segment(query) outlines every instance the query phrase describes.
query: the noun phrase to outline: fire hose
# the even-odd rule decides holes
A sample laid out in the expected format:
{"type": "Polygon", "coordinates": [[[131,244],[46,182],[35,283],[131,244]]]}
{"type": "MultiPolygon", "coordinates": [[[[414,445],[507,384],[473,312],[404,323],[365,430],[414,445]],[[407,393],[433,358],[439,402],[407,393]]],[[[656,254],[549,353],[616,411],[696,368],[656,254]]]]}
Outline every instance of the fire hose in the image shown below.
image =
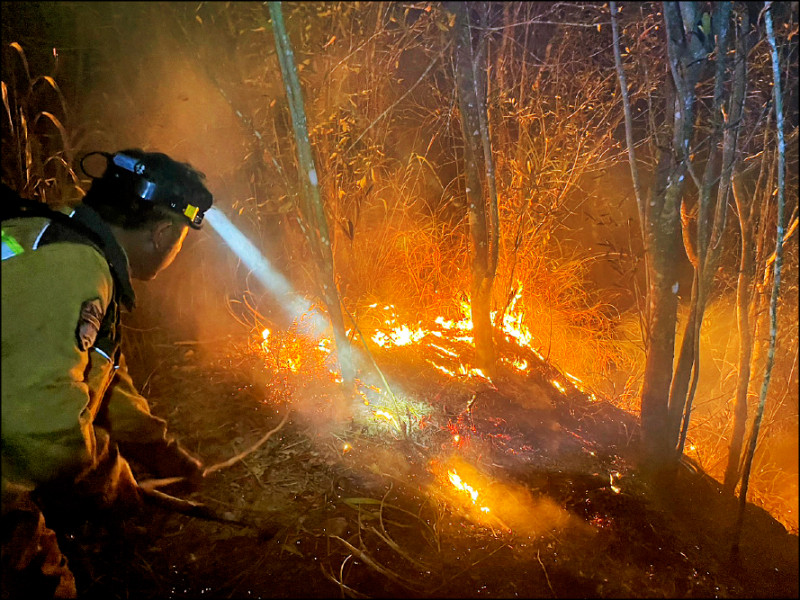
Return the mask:
{"type": "MultiPolygon", "coordinates": [[[[143,498],[148,501],[163,508],[192,517],[249,527],[259,530],[261,537],[272,538],[280,527],[272,523],[265,524],[252,517],[237,518],[228,513],[220,513],[202,503],[181,498],[159,491],[157,488],[184,481],[185,477],[168,478],[143,480],[137,483],[137,487],[143,498]]],[[[263,445],[268,439],[282,428],[288,419],[288,409],[279,424],[250,447],[229,459],[205,468],[202,473],[203,477],[217,471],[231,466],[240,461],[263,445]]]]}

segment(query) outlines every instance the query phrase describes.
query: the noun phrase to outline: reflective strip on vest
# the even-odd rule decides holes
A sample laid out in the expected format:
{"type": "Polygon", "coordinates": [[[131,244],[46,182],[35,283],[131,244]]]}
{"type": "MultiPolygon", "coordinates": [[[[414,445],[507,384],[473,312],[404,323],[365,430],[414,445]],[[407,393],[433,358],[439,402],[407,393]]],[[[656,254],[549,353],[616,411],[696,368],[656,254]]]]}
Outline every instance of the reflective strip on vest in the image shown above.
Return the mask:
{"type": "Polygon", "coordinates": [[[48,228],[52,222],[48,222],[42,229],[37,236],[32,246],[32,250],[36,250],[43,235],[48,228]]]}
{"type": "Polygon", "coordinates": [[[95,346],[92,349],[94,350],[109,361],[112,361],[112,358],[106,353],[100,349],[95,346]]]}
{"type": "Polygon", "coordinates": [[[2,230],[2,261],[22,253],[24,250],[22,246],[18,243],[16,239],[11,236],[6,234],[4,230],[2,230]]]}
{"type": "MultiPolygon", "coordinates": [[[[16,239],[2,231],[2,259],[3,261],[24,252],[24,248],[18,243],[16,239]]],[[[36,251],[43,235],[52,222],[49,220],[38,234],[31,249],[36,251]]],[[[71,217],[75,214],[75,209],[67,216],[71,217]]]]}

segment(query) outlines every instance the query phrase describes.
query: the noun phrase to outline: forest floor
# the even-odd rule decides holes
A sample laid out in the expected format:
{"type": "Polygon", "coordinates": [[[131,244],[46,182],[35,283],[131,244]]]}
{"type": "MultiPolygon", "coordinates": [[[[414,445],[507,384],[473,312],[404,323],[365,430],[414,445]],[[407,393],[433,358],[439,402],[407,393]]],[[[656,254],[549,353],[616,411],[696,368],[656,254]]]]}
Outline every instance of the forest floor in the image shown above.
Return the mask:
{"type": "Polygon", "coordinates": [[[408,597],[718,597],[723,598],[798,597],[798,539],[759,507],[748,505],[738,555],[730,554],[737,503],[714,480],[684,464],[669,485],[647,482],[633,466],[638,437],[636,418],[573,387],[561,391],[549,383],[558,378],[543,362],[527,372],[503,371],[490,382],[483,378],[451,377],[433,367],[414,350],[395,348],[376,356],[386,377],[417,402],[406,405],[407,419],[377,419],[361,401],[354,410],[333,410],[336,403],[310,381],[292,392],[314,400],[306,408],[259,373],[264,364],[255,355],[220,356],[203,350],[203,343],[156,344],[143,360],[129,359],[155,414],[167,418],[172,434],[211,466],[248,448],[277,425],[289,407],[289,421],[262,446],[234,465],[209,474],[197,491],[161,490],[203,504],[223,520],[193,517],[152,505],[117,526],[97,520],[60,534],[60,543],[76,576],[80,597],[107,598],[408,597]]]}

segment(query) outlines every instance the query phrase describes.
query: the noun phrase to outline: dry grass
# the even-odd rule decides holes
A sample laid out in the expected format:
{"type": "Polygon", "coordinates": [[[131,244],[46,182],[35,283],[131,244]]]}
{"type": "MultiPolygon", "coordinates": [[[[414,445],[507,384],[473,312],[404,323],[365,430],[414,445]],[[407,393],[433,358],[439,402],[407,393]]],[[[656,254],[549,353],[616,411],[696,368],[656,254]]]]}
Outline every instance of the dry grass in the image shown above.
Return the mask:
{"type": "Polygon", "coordinates": [[[2,92],[3,105],[2,134],[2,180],[23,196],[55,205],[67,204],[81,198],[85,193],[74,164],[80,142],[76,135],[77,128],[70,121],[69,110],[56,80],[50,75],[31,75],[23,47],[15,41],[3,48],[3,71],[2,92]]]}

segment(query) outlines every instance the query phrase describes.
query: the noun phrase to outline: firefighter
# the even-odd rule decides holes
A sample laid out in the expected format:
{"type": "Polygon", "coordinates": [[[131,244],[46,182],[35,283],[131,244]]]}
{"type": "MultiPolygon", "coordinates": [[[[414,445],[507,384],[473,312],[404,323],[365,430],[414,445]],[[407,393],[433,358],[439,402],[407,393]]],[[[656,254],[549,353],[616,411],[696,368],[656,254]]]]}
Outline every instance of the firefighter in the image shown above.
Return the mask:
{"type": "Polygon", "coordinates": [[[130,279],[150,280],[175,260],[189,229],[199,229],[212,201],[201,173],[160,153],[131,149],[112,154],[98,153],[106,169],[94,179],[80,205],[53,212],[42,203],[23,200],[3,185],[2,225],[2,597],[75,597],[75,581],[51,528],[69,513],[120,515],[140,507],[141,497],[131,467],[155,477],[183,477],[196,483],[202,475],[202,464],[167,434],[166,421],[151,414],[147,401],[135,389],[120,350],[120,311],[134,308],[135,296],[130,279]]]}

